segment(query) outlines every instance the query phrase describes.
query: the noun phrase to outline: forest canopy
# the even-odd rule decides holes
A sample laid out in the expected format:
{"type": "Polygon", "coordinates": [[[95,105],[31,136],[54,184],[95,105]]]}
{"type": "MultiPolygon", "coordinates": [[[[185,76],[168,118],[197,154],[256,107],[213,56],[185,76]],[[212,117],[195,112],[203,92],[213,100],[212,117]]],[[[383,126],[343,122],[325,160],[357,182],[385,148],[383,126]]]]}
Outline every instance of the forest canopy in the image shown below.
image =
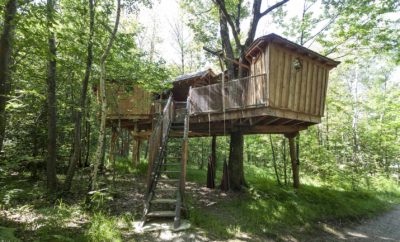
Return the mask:
{"type": "MultiPolygon", "coordinates": [[[[356,0],[168,0],[0,0],[0,187],[15,178],[11,174],[18,174],[40,187],[45,199],[51,203],[76,196],[93,208],[95,192],[103,189],[118,190],[118,182],[124,180],[139,182],[137,193],[144,192],[149,158],[149,137],[136,141],[133,135],[142,130],[120,128],[124,123],[115,121],[113,127],[107,117],[106,96],[121,98],[110,86],[122,86],[127,94],[138,86],[151,96],[153,112],[162,98],[166,99],[176,77],[211,69],[219,79],[232,80],[247,77],[250,71],[246,51],[257,38],[274,32],[295,43],[342,63],[330,71],[324,113],[321,123],[308,127],[295,138],[300,171],[301,183],[305,185],[303,194],[290,186],[295,180],[292,176],[289,145],[285,136],[276,134],[228,134],[218,137],[195,137],[188,140],[188,180],[204,187],[211,159],[215,159],[213,178],[215,188],[224,181],[224,174],[228,171],[231,191],[247,192],[251,196],[279,196],[275,200],[284,203],[289,199],[300,199],[312,210],[307,197],[323,186],[338,192],[343,191],[362,196],[379,197],[368,192],[399,192],[400,170],[400,1],[356,0]],[[240,145],[233,144],[237,137],[240,145]]],[[[0,211],[13,203],[5,203],[6,192],[0,191],[0,211]]],[[[208,220],[194,212],[191,222],[208,220]]],[[[159,116],[155,115],[147,123],[154,126],[159,116]]],[[[106,219],[95,208],[96,219],[106,219]]],[[[304,218],[314,222],[322,218],[317,216],[304,218]]],[[[323,219],[335,218],[336,210],[323,219]]],[[[115,191],[100,197],[117,196],[115,191]]],[[[188,201],[195,200],[191,190],[188,201]]],[[[369,208],[365,204],[364,216],[369,208]]],[[[141,216],[134,214],[135,220],[141,216]]],[[[8,192],[16,187],[10,186],[8,192]]]]}

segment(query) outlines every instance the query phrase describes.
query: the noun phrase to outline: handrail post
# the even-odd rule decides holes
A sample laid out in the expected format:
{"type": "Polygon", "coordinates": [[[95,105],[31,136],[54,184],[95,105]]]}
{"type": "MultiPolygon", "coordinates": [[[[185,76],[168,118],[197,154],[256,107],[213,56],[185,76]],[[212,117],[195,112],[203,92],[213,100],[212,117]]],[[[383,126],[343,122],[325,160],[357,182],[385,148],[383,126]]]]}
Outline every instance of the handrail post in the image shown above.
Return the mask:
{"type": "Polygon", "coordinates": [[[192,87],[190,87],[187,100],[186,107],[186,112],[184,122],[184,131],[182,145],[181,169],[180,188],[181,199],[183,199],[184,195],[186,178],[186,168],[188,156],[188,134],[189,130],[190,112],[190,98],[192,87]]]}

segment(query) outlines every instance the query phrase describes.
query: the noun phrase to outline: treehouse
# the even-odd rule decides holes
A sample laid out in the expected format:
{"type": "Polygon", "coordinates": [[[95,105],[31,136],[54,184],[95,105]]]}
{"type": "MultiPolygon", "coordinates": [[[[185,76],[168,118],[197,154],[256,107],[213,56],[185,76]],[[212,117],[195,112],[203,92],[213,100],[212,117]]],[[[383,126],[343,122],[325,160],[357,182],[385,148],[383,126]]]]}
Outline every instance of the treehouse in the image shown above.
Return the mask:
{"type": "Polygon", "coordinates": [[[245,56],[248,63],[249,76],[233,80],[227,80],[224,74],[216,75],[210,70],[182,76],[173,81],[173,87],[169,93],[168,99],[150,101],[151,95],[138,89],[117,101],[118,105],[109,112],[109,119],[111,123],[117,120],[126,128],[135,130],[134,137],[138,139],[148,139],[149,147],[148,189],[146,195],[143,222],[151,218],[164,217],[174,218],[175,226],[179,226],[185,185],[188,148],[188,137],[227,135],[231,133],[252,134],[265,134],[269,133],[284,134],[289,140],[294,186],[299,187],[299,164],[294,139],[298,132],[320,122],[323,116],[329,75],[329,71],[340,63],[272,33],[258,38],[247,50],[245,56]],[[153,108],[158,101],[159,108],[153,108]]]}

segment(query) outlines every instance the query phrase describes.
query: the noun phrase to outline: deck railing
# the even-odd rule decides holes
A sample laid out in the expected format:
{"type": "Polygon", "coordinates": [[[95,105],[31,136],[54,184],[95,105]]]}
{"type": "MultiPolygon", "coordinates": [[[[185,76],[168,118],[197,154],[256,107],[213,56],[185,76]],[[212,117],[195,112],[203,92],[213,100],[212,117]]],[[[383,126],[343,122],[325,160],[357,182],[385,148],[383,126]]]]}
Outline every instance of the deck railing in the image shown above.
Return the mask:
{"type": "Polygon", "coordinates": [[[191,89],[191,103],[190,114],[213,113],[217,113],[225,111],[248,108],[266,105],[268,97],[266,92],[267,88],[266,77],[265,73],[259,75],[251,76],[230,81],[191,89]]]}

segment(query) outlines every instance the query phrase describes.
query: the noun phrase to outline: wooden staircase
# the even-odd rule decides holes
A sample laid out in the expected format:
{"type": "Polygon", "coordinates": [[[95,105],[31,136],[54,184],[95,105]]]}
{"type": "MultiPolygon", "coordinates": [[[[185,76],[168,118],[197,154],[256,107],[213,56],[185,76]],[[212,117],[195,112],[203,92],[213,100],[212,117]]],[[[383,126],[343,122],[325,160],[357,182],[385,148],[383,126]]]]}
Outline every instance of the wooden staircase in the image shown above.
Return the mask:
{"type": "Polygon", "coordinates": [[[187,154],[189,115],[188,110],[189,102],[185,103],[185,115],[182,126],[181,118],[178,119],[175,114],[176,104],[170,96],[163,110],[154,127],[149,142],[149,163],[148,186],[145,201],[143,219],[143,225],[150,220],[159,218],[168,219],[174,219],[174,228],[178,228],[180,225],[183,200],[187,154]],[[182,137],[171,137],[172,131],[182,131],[182,137]]]}

